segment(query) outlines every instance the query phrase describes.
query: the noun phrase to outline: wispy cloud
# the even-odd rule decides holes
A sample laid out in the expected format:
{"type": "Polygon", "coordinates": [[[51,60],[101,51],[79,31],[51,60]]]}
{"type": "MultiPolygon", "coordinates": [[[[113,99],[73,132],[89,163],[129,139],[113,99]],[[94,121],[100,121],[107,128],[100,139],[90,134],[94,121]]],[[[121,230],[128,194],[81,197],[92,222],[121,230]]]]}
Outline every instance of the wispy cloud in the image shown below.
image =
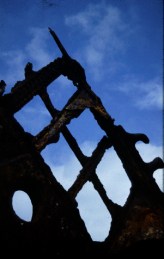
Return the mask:
{"type": "Polygon", "coordinates": [[[15,83],[19,80],[22,80],[24,77],[24,70],[23,70],[25,62],[25,55],[23,51],[24,50],[12,50],[14,51],[10,51],[1,53],[1,58],[3,61],[5,69],[6,68],[4,72],[0,72],[4,74],[0,76],[6,82],[7,86],[8,86],[6,90],[9,91],[14,84],[15,83]]]}
{"type": "Polygon", "coordinates": [[[153,108],[162,109],[163,107],[163,94],[162,83],[161,83],[156,80],[154,80],[149,82],[143,83],[140,86],[141,99],[137,98],[139,99],[136,101],[137,108],[138,107],[141,109],[148,109],[153,108]]]}
{"type": "Polygon", "coordinates": [[[5,70],[1,76],[6,82],[9,87],[5,90],[9,91],[11,88],[16,82],[24,79],[24,68],[27,62],[31,61],[34,65],[34,70],[38,70],[39,69],[43,66],[48,64],[48,63],[53,60],[47,48],[46,43],[48,40],[48,36],[47,29],[43,28],[30,28],[29,31],[30,36],[31,34],[31,39],[21,50],[19,49],[9,50],[11,51],[1,53],[1,60],[2,60],[4,64],[5,70]]]}
{"type": "Polygon", "coordinates": [[[118,89],[123,92],[128,96],[130,96],[133,103],[136,107],[142,110],[145,109],[162,109],[163,107],[163,92],[161,79],[160,81],[159,78],[154,78],[148,81],[140,81],[132,77],[127,78],[127,76],[125,81],[123,81],[119,86],[118,84],[118,89]]]}
{"type": "Polygon", "coordinates": [[[31,40],[27,45],[25,49],[27,54],[29,58],[31,58],[33,62],[35,62],[36,67],[40,68],[41,67],[48,64],[51,60],[52,62],[52,58],[47,48],[48,36],[47,29],[43,28],[31,28],[30,30],[31,40]]]}
{"type": "Polygon", "coordinates": [[[131,31],[128,24],[125,23],[123,19],[120,11],[118,8],[104,2],[99,3],[89,4],[85,10],[71,16],[67,16],[65,20],[67,25],[81,31],[85,38],[85,41],[83,41],[83,46],[80,50],[79,56],[80,60],[84,60],[92,74],[94,71],[94,78],[101,79],[106,66],[106,62],[112,62],[113,58],[116,57],[116,53],[123,52],[126,46],[124,41],[131,31]]]}

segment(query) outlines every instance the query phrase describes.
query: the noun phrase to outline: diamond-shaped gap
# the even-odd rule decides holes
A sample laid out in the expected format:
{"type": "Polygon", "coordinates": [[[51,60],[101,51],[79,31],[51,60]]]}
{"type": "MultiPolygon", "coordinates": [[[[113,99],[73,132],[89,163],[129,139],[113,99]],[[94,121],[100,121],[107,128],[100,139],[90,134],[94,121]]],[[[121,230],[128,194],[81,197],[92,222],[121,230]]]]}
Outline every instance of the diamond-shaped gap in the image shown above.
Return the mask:
{"type": "Polygon", "coordinates": [[[92,184],[88,182],[83,186],[83,187],[81,191],[78,194],[76,199],[78,203],[78,206],[80,214],[85,223],[87,229],[90,234],[92,239],[95,241],[104,241],[107,236],[108,236],[111,223],[111,216],[106,207],[102,201],[98,193],[94,189],[92,184]]]}
{"type": "Polygon", "coordinates": [[[41,99],[39,96],[35,96],[31,101],[26,104],[23,108],[16,113],[15,114],[14,116],[24,129],[26,131],[34,135],[35,135],[40,132],[43,128],[49,124],[52,118],[41,99]]]}
{"type": "Polygon", "coordinates": [[[54,144],[47,145],[45,149],[41,152],[42,157],[43,157],[45,162],[49,165],[54,176],[57,180],[63,186],[65,190],[68,190],[72,185],[76,179],[78,174],[81,169],[81,166],[79,162],[74,154],[68,145],[62,134],[60,132],[60,138],[58,142],[54,144]]]}
{"type": "Polygon", "coordinates": [[[66,104],[72,95],[76,92],[77,88],[72,84],[72,82],[65,77],[61,76],[62,77],[57,78],[53,83],[48,86],[47,91],[50,97],[52,103],[56,109],[60,110],[64,109],[63,108],[66,104]]]}
{"type": "Polygon", "coordinates": [[[76,119],[76,118],[72,120],[68,126],[69,129],[72,134],[76,140],[84,154],[88,156],[90,156],[94,150],[97,146],[97,145],[100,140],[105,134],[101,129],[97,123],[89,109],[85,109],[81,115],[76,119]]]}
{"type": "Polygon", "coordinates": [[[118,156],[113,148],[111,148],[107,150],[97,168],[97,174],[99,178],[105,189],[108,196],[113,202],[118,204],[122,206],[124,205],[129,195],[130,191],[131,183],[122,165],[122,163],[118,156]]]}

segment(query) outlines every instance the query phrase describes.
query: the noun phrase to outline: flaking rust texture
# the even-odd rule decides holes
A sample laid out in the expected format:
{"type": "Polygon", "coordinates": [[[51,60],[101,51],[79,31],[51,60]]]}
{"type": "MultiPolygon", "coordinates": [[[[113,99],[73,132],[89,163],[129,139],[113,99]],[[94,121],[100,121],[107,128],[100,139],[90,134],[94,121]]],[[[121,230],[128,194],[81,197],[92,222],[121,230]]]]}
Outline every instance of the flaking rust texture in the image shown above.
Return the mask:
{"type": "Polygon", "coordinates": [[[90,256],[97,255],[107,257],[111,257],[136,254],[141,255],[143,250],[156,254],[162,249],[164,237],[164,196],[153,177],[154,171],[164,167],[164,163],[161,158],[156,158],[151,162],[145,164],[135,146],[136,142],[141,141],[148,145],[149,139],[143,134],[134,134],[128,133],[120,126],[116,126],[100,100],[91,89],[86,80],[84,70],[78,62],[72,59],[64,52],[63,57],[55,60],[38,71],[33,71],[31,62],[25,66],[25,79],[16,83],[9,94],[4,94],[5,83],[2,79],[0,86],[0,241],[1,251],[7,256],[11,253],[18,257],[35,255],[50,258],[51,254],[54,258],[67,257],[90,256]],[[87,181],[92,182],[93,186],[100,196],[112,218],[111,227],[107,238],[102,242],[94,242],[87,231],[85,223],[80,217],[76,197],[87,181]],[[112,146],[115,150],[131,183],[130,193],[124,206],[120,206],[111,200],[98,177],[96,169],[107,149],[111,148],[112,146]],[[67,192],[51,172],[51,168],[45,163],[40,152],[48,145],[57,143],[60,139],[60,134],[62,134],[82,166],[77,178],[67,192]],[[77,119],[85,109],[89,109],[97,123],[104,133],[104,135],[90,157],[84,156],[76,140],[67,128],[72,119],[77,119]],[[14,114],[37,95],[40,97],[52,117],[50,124],[34,136],[24,130],[14,117],[14,114]],[[60,76],[65,76],[72,81],[77,90],[69,100],[60,112],[53,105],[47,91],[47,86],[60,76]],[[13,195],[18,190],[25,191],[30,197],[33,207],[33,213],[31,221],[27,222],[19,218],[14,211],[12,201],[13,195]]]}

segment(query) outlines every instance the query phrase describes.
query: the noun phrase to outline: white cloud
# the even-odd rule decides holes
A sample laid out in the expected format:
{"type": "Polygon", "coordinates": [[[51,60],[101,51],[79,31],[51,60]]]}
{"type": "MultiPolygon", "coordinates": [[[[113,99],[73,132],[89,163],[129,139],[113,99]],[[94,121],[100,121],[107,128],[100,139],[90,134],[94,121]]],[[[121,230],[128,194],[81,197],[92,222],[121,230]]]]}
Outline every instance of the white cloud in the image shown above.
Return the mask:
{"type": "Polygon", "coordinates": [[[40,69],[42,66],[47,65],[51,60],[52,62],[52,58],[48,51],[46,47],[46,42],[47,44],[49,33],[48,35],[48,30],[47,30],[43,28],[31,28],[29,31],[31,38],[30,42],[25,45],[21,50],[17,49],[8,51],[8,52],[1,53],[1,58],[6,68],[6,69],[1,77],[7,84],[6,92],[9,92],[11,88],[16,82],[24,79],[24,68],[27,62],[32,62],[34,65],[33,69],[36,70],[40,69]]]}
{"type": "Polygon", "coordinates": [[[15,51],[10,51],[1,53],[1,58],[3,59],[3,63],[4,63],[6,67],[6,71],[4,71],[3,76],[0,77],[6,82],[7,86],[6,91],[9,91],[14,84],[19,80],[23,80],[24,78],[24,70],[25,56],[23,51],[21,50],[13,50],[15,51]]]}
{"type": "Polygon", "coordinates": [[[126,78],[126,80],[121,83],[118,87],[119,90],[130,96],[135,106],[142,110],[145,109],[162,109],[163,107],[163,91],[162,82],[158,78],[154,78],[148,81],[139,81],[132,77],[128,78],[126,78]]]}
{"type": "MultiPolygon", "coordinates": [[[[98,80],[101,78],[105,69],[106,61],[108,60],[112,67],[112,62],[114,57],[116,53],[124,51],[126,46],[124,41],[126,37],[131,31],[128,26],[123,20],[119,9],[103,2],[96,4],[92,4],[88,5],[84,11],[78,13],[78,14],[66,17],[66,24],[71,27],[79,29],[84,33],[85,41],[80,49],[79,60],[84,60],[88,66],[91,73],[94,73],[94,77],[98,80]]],[[[116,62],[116,60],[113,61],[116,62]]]]}
{"type": "MultiPolygon", "coordinates": [[[[102,4],[90,4],[88,5],[87,5],[86,9],[74,15],[68,16],[65,19],[66,24],[70,26],[77,26],[85,32],[85,33],[90,34],[95,23],[97,23],[97,19],[98,21],[100,19],[101,5],[102,4]]],[[[104,7],[103,8],[104,10],[104,7]]]]}
{"type": "Polygon", "coordinates": [[[82,219],[85,221],[86,227],[91,236],[93,240],[102,241],[107,237],[109,232],[111,221],[111,216],[101,199],[99,195],[94,189],[92,183],[88,182],[84,185],[84,186],[82,190],[80,192],[77,197],[78,206],[82,219]]]}
{"type": "Polygon", "coordinates": [[[68,190],[76,179],[77,176],[81,168],[81,167],[79,163],[76,158],[67,154],[67,158],[64,158],[64,160],[62,160],[67,162],[62,164],[63,165],[58,165],[56,166],[51,164],[50,166],[53,173],[56,178],[63,186],[66,190],[68,190]]]}
{"type": "Polygon", "coordinates": [[[120,205],[124,205],[129,194],[129,190],[131,186],[131,184],[122,166],[122,164],[120,160],[113,149],[109,150],[109,152],[108,150],[103,158],[102,163],[99,164],[98,169],[98,175],[102,182],[106,190],[109,197],[109,198],[113,200],[113,202],[117,203],[120,205]]]}
{"type": "Polygon", "coordinates": [[[46,65],[53,60],[51,56],[48,52],[47,46],[46,42],[48,42],[48,38],[49,34],[48,35],[48,30],[43,28],[31,28],[30,31],[30,33],[32,37],[31,41],[27,44],[26,48],[27,56],[32,60],[34,61],[37,68],[37,69],[43,66],[44,65],[46,65]]]}
{"type": "Polygon", "coordinates": [[[162,83],[159,82],[155,80],[149,82],[143,83],[140,86],[141,94],[142,98],[137,100],[136,103],[137,106],[141,109],[148,109],[152,107],[153,108],[162,109],[163,105],[163,102],[162,83]]]}

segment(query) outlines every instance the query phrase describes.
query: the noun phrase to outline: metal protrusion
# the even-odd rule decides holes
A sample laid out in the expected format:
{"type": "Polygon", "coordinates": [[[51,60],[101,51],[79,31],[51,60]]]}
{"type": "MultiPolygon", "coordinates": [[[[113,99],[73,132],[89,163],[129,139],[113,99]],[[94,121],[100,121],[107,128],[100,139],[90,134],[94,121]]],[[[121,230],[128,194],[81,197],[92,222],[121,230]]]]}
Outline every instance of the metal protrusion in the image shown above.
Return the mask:
{"type": "Polygon", "coordinates": [[[49,31],[56,43],[64,57],[70,58],[70,57],[67,52],[66,50],[59,39],[55,32],[49,27],[49,29],[48,27],[49,31]]]}

